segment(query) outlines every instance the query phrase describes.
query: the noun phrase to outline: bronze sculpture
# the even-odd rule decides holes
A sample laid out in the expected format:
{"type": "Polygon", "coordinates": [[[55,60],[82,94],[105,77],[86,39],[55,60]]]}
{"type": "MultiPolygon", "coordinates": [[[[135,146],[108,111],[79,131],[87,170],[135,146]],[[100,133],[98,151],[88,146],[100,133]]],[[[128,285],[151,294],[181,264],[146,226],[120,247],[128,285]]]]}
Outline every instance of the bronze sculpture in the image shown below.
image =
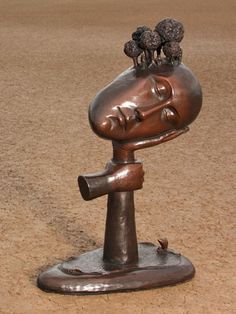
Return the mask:
{"type": "Polygon", "coordinates": [[[174,284],[190,279],[194,276],[195,270],[191,262],[180,254],[168,249],[168,239],[158,239],[160,246],[149,243],[137,243],[134,208],[134,191],[142,188],[144,174],[141,162],[135,159],[134,151],[140,149],[157,145],[170,140],[188,131],[188,126],[197,116],[201,108],[202,102],[201,88],[198,81],[189,69],[181,63],[182,53],[179,43],[182,39],[184,32],[182,24],[172,19],[163,19],[152,32],[147,26],[139,27],[132,35],[132,39],[125,44],[124,52],[133,59],[135,65],[124,72],[96,95],[89,108],[89,118],[91,127],[96,134],[106,139],[112,140],[113,150],[113,158],[107,165],[104,171],[95,174],[79,176],[78,181],[81,194],[86,201],[108,194],[107,213],[104,247],[78,256],[53,267],[41,274],[38,279],[38,285],[42,290],[64,293],[96,293],[127,290],[144,289],[174,284]],[[160,55],[163,51],[165,58],[160,55]]]}

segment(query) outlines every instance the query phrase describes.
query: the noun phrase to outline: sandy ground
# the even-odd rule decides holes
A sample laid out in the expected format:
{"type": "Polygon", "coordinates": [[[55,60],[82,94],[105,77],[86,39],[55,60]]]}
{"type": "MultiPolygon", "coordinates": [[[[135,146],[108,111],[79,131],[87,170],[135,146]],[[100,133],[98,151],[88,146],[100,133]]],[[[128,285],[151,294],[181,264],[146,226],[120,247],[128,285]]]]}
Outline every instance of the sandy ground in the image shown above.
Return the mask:
{"type": "Polygon", "coordinates": [[[235,207],[233,153],[235,146],[235,74],[236,38],[235,1],[203,0],[180,1],[130,0],[123,1],[107,0],[14,0],[8,1],[0,0],[0,92],[1,149],[0,154],[1,182],[0,297],[0,313],[166,313],[236,313],[235,294],[235,207]],[[184,50],[184,63],[192,69],[202,84],[204,95],[204,105],[200,115],[188,134],[159,147],[141,151],[136,155],[143,160],[146,173],[143,191],[136,192],[136,212],[138,237],[140,241],[155,241],[162,236],[168,237],[171,247],[190,258],[197,269],[196,277],[190,282],[177,286],[145,291],[94,296],[66,296],[42,292],[36,286],[36,278],[40,271],[66,258],[102,246],[103,240],[106,201],[105,197],[89,202],[83,201],[78,191],[76,179],[79,174],[102,170],[106,161],[111,158],[111,146],[109,142],[98,138],[91,132],[87,119],[88,103],[100,89],[131,64],[130,60],[122,54],[123,44],[136,26],[146,24],[152,27],[161,19],[168,16],[181,20],[185,24],[186,35],[182,46],[184,50]]]}

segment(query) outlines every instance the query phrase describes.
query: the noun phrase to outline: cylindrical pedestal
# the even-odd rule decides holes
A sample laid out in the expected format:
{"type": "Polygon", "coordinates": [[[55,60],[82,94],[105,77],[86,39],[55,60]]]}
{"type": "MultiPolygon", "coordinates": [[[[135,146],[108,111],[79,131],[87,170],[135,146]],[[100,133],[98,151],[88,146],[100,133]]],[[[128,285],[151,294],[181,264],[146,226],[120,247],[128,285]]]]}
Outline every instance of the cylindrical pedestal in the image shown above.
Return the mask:
{"type": "Polygon", "coordinates": [[[108,194],[108,205],[105,235],[103,260],[109,263],[122,264],[133,264],[137,263],[138,259],[138,252],[136,231],[135,222],[134,194],[132,190],[127,192],[116,192],[108,194]]]}

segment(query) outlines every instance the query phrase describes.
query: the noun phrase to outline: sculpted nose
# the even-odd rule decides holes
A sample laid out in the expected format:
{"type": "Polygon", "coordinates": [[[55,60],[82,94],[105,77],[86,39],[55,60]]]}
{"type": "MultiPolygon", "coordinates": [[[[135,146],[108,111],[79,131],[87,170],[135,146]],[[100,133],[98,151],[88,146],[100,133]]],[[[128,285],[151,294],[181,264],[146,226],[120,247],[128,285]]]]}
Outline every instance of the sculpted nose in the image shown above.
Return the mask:
{"type": "Polygon", "coordinates": [[[139,108],[136,108],[134,112],[136,117],[136,120],[141,121],[148,119],[148,118],[154,114],[156,114],[162,110],[166,105],[160,106],[154,105],[150,105],[152,106],[147,106],[139,108]]]}
{"type": "Polygon", "coordinates": [[[174,107],[164,104],[160,106],[152,106],[140,108],[136,108],[135,111],[136,120],[139,121],[143,121],[147,119],[153,115],[160,114],[162,122],[163,121],[165,121],[170,123],[175,126],[178,124],[180,117],[178,113],[174,107]]]}
{"type": "Polygon", "coordinates": [[[167,107],[166,103],[162,105],[155,105],[157,104],[150,105],[143,107],[136,108],[135,111],[136,120],[141,121],[148,119],[150,117],[155,114],[161,113],[163,109],[167,107]]]}

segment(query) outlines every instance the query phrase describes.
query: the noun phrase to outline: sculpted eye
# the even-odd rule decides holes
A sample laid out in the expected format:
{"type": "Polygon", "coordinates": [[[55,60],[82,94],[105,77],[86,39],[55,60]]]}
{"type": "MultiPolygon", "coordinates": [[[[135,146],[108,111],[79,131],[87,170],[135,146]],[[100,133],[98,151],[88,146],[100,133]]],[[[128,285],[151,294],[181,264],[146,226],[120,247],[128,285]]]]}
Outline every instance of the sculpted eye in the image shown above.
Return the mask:
{"type": "Polygon", "coordinates": [[[164,98],[167,93],[166,87],[162,84],[158,83],[156,86],[156,90],[159,95],[159,96],[164,98]]]}
{"type": "Polygon", "coordinates": [[[168,99],[171,95],[172,91],[171,92],[171,87],[168,82],[164,81],[158,81],[153,77],[150,78],[152,94],[160,100],[168,99]]]}
{"type": "Polygon", "coordinates": [[[167,107],[162,110],[161,117],[163,121],[167,121],[174,125],[174,126],[178,124],[179,120],[179,115],[175,108],[171,107],[167,107]]]}

